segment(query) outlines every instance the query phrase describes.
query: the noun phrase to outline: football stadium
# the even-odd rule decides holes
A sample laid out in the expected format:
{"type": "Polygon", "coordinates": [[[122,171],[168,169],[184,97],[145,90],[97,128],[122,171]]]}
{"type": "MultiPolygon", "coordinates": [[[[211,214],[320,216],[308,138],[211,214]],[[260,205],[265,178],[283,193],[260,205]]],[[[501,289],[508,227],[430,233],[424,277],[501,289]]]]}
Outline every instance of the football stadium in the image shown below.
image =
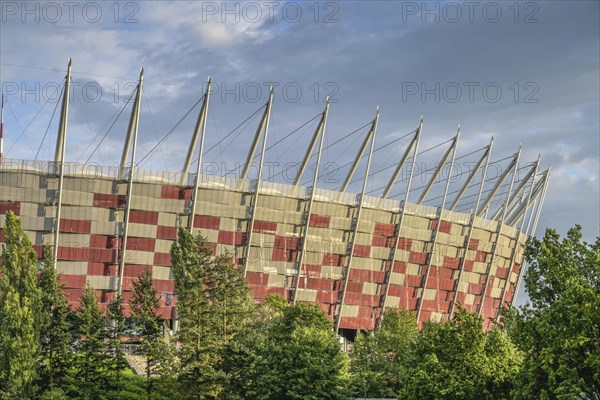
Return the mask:
{"type": "Polygon", "coordinates": [[[534,235],[550,178],[550,170],[540,170],[540,159],[523,162],[520,147],[512,154],[495,157],[492,153],[493,139],[477,152],[462,155],[459,149],[460,127],[453,138],[436,146],[443,154],[433,165],[426,183],[417,187],[414,178],[419,157],[429,149],[420,148],[423,130],[423,117],[405,138],[406,142],[385,172],[372,170],[380,109],[366,127],[352,162],[345,168],[342,186],[336,190],[317,187],[324,174],[321,161],[328,126],[329,100],[324,104],[301,160],[296,165],[294,179],[282,184],[266,177],[263,170],[265,153],[269,150],[269,130],[273,92],[258,114],[260,119],[237,177],[202,174],[203,156],[211,93],[210,77],[204,93],[187,154],[180,171],[162,171],[139,168],[136,155],[143,85],[143,69],[137,87],[128,103],[129,122],[120,162],[114,165],[69,162],[66,155],[71,75],[70,60],[58,114],[59,123],[54,160],[21,160],[4,157],[0,148],[0,229],[9,210],[17,214],[41,259],[44,244],[54,249],[56,267],[71,304],[75,307],[86,285],[92,285],[104,306],[119,292],[128,301],[133,280],[148,267],[152,268],[155,289],[161,293],[161,316],[176,326],[177,295],[171,270],[170,249],[181,227],[203,235],[215,254],[230,254],[234,266],[242,270],[257,303],[273,292],[292,302],[316,303],[333,322],[336,332],[345,337],[379,326],[385,308],[405,308],[413,310],[419,322],[449,319],[459,306],[483,316],[488,327],[498,318],[501,307],[514,303],[524,268],[524,247],[529,236],[534,235]],[[375,173],[386,172],[385,185],[377,192],[367,192],[367,182],[375,173]],[[472,167],[459,173],[453,166],[469,155],[473,160],[472,167]],[[352,182],[359,182],[363,190],[354,194],[347,189],[352,182]],[[401,194],[391,197],[392,189],[401,194]],[[258,172],[254,179],[249,172],[258,172]]]}

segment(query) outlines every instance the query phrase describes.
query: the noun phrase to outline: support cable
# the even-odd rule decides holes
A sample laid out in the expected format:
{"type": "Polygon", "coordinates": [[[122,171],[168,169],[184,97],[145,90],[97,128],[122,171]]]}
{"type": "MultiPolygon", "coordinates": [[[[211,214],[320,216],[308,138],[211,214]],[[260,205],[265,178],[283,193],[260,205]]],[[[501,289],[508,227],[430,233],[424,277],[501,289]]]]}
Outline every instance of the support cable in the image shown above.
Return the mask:
{"type": "Polygon", "coordinates": [[[185,119],[196,107],[204,98],[204,94],[200,98],[178,121],[165,135],[153,148],[142,157],[138,163],[139,166],[141,167],[145,160],[147,160],[156,150],[177,128],[185,119]]]}
{"type": "MultiPolygon", "coordinates": [[[[211,147],[205,152],[204,151],[204,155],[208,154],[209,152],[217,147],[225,140],[239,129],[248,122],[260,112],[266,105],[263,105],[238,125],[215,144],[211,147]]],[[[229,143],[225,148],[221,150],[217,158],[222,155],[222,154],[226,149],[229,145],[229,143]]],[[[191,162],[194,163],[198,160],[198,157],[191,162]]]]}
{"type": "MultiPolygon", "coordinates": [[[[40,152],[44,142],[47,136],[49,129],[51,125],[57,109],[59,102],[57,101],[54,109],[42,139],[34,158],[34,162],[37,161],[40,152]]],[[[64,89],[64,84],[61,90],[61,94],[60,96],[61,98],[64,90],[64,89]]]]}
{"type": "Polygon", "coordinates": [[[84,164],[88,164],[88,163],[93,155],[98,149],[112,129],[127,106],[129,102],[137,90],[137,86],[132,92],[127,100],[123,105],[120,111],[111,125],[107,131],[94,149],[86,160],[84,164]]]}

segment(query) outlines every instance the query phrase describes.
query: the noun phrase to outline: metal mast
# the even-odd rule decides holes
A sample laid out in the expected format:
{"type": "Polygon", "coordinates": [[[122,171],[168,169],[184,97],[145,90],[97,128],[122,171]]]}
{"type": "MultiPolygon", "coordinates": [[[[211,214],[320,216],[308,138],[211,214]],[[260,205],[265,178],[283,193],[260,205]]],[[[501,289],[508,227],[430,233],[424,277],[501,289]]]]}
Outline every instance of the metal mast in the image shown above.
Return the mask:
{"type": "MultiPolygon", "coordinates": [[[[420,298],[418,302],[417,311],[417,323],[419,323],[425,291],[427,288],[428,279],[430,274],[432,261],[436,246],[440,228],[443,218],[443,213],[452,174],[452,170],[454,165],[457,147],[460,136],[460,125],[459,125],[452,145],[449,149],[443,161],[430,182],[433,182],[441,170],[446,160],[450,150],[452,150],[452,154],[448,176],[446,182],[441,204],[438,211],[438,216],[435,231],[433,236],[431,252],[428,254],[427,269],[420,298]]],[[[430,184],[424,193],[423,191],[420,201],[422,201],[427,193],[427,192],[431,186],[430,184]]]]}
{"type": "MultiPolygon", "coordinates": [[[[129,171],[129,176],[127,186],[127,195],[126,206],[124,216],[124,224],[122,241],[121,246],[121,256],[119,269],[118,292],[119,296],[122,292],[122,287],[127,246],[129,219],[133,189],[133,182],[135,167],[135,162],[139,123],[139,119],[143,82],[143,67],[140,72],[139,82],[136,95],[136,100],[133,107],[130,122],[128,136],[129,139],[133,138],[133,146],[131,160],[131,165],[129,171]]],[[[125,164],[123,159],[120,168],[124,168],[125,164]]]]}
{"type": "MultiPolygon", "coordinates": [[[[399,175],[409,155],[412,148],[416,145],[418,145],[418,141],[420,136],[420,131],[422,127],[423,118],[421,116],[421,121],[420,125],[411,141],[405,151],[387,185],[384,191],[381,196],[382,199],[386,199],[398,178],[399,175]]],[[[413,164],[411,167],[411,171],[414,166],[414,156],[413,158],[413,164]]]]}
{"type": "MultiPolygon", "coordinates": [[[[310,217],[311,217],[314,200],[316,193],[316,189],[324,139],[326,126],[329,110],[329,97],[327,97],[325,110],[324,110],[322,119],[317,129],[316,134],[320,134],[319,148],[317,156],[316,164],[311,191],[306,218],[305,223],[300,255],[298,262],[298,268],[293,295],[292,303],[295,305],[297,301],[297,294],[306,248],[306,242],[308,237],[308,233],[310,225],[310,217]]],[[[310,155],[314,146],[315,136],[307,154],[310,155]]],[[[295,185],[297,185],[297,181],[301,178],[304,167],[300,172],[299,170],[295,185]]],[[[307,166],[305,162],[303,162],[303,167],[307,166]]],[[[309,160],[305,158],[306,163],[309,160]]]]}
{"type": "Polygon", "coordinates": [[[253,142],[251,151],[250,151],[243,174],[244,178],[240,180],[239,186],[241,186],[246,175],[255,150],[264,126],[264,133],[258,173],[256,184],[255,192],[252,197],[251,210],[251,217],[248,226],[248,230],[246,248],[246,253],[244,259],[243,272],[244,278],[246,276],[249,259],[256,212],[260,190],[260,185],[264,161],[271,111],[273,99],[273,87],[271,87],[268,102],[266,106],[266,109],[253,142]]]}
{"type": "Polygon", "coordinates": [[[66,137],[68,117],[69,94],[70,90],[72,60],[69,57],[65,88],[63,98],[56,146],[55,153],[54,168],[58,168],[58,192],[57,207],[55,221],[54,250],[54,268],[57,269],[60,228],[60,224],[64,178],[64,164],[66,149],[66,137]]]}
{"type": "Polygon", "coordinates": [[[195,214],[196,216],[198,189],[201,178],[203,151],[206,128],[207,115],[210,96],[210,85],[211,79],[209,76],[206,92],[204,96],[204,102],[199,114],[193,137],[188,152],[182,175],[182,185],[185,178],[187,181],[187,176],[189,169],[189,164],[191,160],[199,133],[201,132],[200,139],[200,144],[196,175],[192,195],[192,205],[191,214],[188,223],[188,228],[191,234],[193,233],[195,214]]]}
{"type": "MultiPolygon", "coordinates": [[[[350,251],[348,263],[345,274],[343,277],[344,281],[339,307],[337,311],[337,316],[334,327],[336,334],[339,332],[339,328],[341,321],[346,294],[348,281],[350,273],[353,256],[356,240],[356,236],[360,222],[360,219],[364,203],[364,198],[366,190],[370,166],[372,159],[373,152],[379,117],[380,110],[379,105],[376,110],[376,115],[366,141],[363,143],[366,147],[367,139],[371,139],[369,155],[368,157],[359,204],[354,228],[353,237],[350,247],[350,251]]],[[[360,151],[355,163],[356,164],[361,159],[362,153],[360,151]]],[[[353,174],[349,174],[346,180],[345,186],[346,186],[353,174]]],[[[356,169],[356,165],[353,168],[356,169]]]]}
{"type": "Polygon", "coordinates": [[[493,146],[494,138],[492,137],[489,144],[485,164],[482,173],[482,178],[480,183],[474,210],[472,212],[470,217],[469,228],[464,247],[464,253],[460,260],[458,276],[455,285],[454,294],[450,306],[449,320],[451,320],[454,314],[454,309],[460,285],[466,259],[468,252],[472,234],[473,233],[475,221],[481,198],[486,177],[493,146]]]}
{"type": "MultiPolygon", "coordinates": [[[[202,160],[202,148],[204,143],[204,139],[206,122],[205,122],[207,111],[210,91],[211,79],[209,75],[207,83],[207,88],[204,97],[203,103],[199,112],[196,124],[182,169],[182,175],[180,185],[184,186],[188,183],[187,176],[196,145],[199,136],[201,137],[199,160],[202,160]]],[[[201,166],[201,163],[197,165],[201,166]]]]}
{"type": "Polygon", "coordinates": [[[134,106],[130,118],[129,122],[127,135],[125,141],[119,166],[119,179],[124,179],[123,175],[125,166],[129,152],[132,139],[135,131],[137,132],[137,127],[136,125],[139,118],[139,104],[141,100],[141,83],[143,75],[143,67],[140,74],[140,84],[137,89],[136,96],[134,102],[134,106]]]}
{"type": "MultiPolygon", "coordinates": [[[[329,109],[329,95],[326,100],[326,107],[324,112],[314,133],[308,148],[302,161],[297,174],[294,180],[293,184],[294,188],[297,188],[304,173],[319,136],[319,135],[323,133],[325,128],[327,118],[327,114],[329,109]]],[[[317,168],[318,166],[319,160],[317,163],[317,168]]],[[[318,159],[320,159],[320,153],[318,159]]],[[[314,181],[313,186],[314,188],[314,181]]]]}
{"type": "Polygon", "coordinates": [[[501,219],[498,222],[498,226],[496,234],[496,238],[494,242],[492,252],[486,273],[486,277],[482,292],[481,293],[481,298],[477,310],[478,315],[481,315],[483,308],[488,287],[492,268],[494,263],[497,250],[502,233],[502,229],[506,215],[509,202],[518,167],[521,152],[521,148],[520,146],[513,164],[513,170],[509,187],[504,203],[501,205],[502,209],[501,219]]]}
{"type": "MultiPolygon", "coordinates": [[[[383,319],[383,313],[385,310],[389,293],[389,289],[391,277],[396,259],[405,215],[411,188],[418,149],[420,139],[423,127],[423,117],[421,116],[419,127],[416,133],[414,146],[409,146],[414,147],[408,180],[403,202],[401,204],[400,218],[396,230],[394,244],[394,248],[392,252],[391,263],[385,278],[386,284],[381,306],[381,313],[376,326],[380,327],[383,319]]],[[[394,182],[390,181],[389,185],[390,189],[394,182]]]]}

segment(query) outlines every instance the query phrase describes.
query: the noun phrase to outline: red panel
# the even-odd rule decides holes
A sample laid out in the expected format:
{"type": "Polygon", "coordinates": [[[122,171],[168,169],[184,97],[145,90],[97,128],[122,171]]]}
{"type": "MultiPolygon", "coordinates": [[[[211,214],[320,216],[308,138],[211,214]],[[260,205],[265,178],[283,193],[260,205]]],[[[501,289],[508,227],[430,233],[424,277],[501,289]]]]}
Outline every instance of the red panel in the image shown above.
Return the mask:
{"type": "Polygon", "coordinates": [[[155,248],[155,239],[148,238],[129,237],[127,241],[127,250],[134,250],[148,252],[153,252],[155,248]]]}
{"type": "Polygon", "coordinates": [[[197,228],[207,229],[218,230],[220,225],[220,217],[197,215],[196,215],[194,219],[194,227],[197,228]]]}
{"type": "Polygon", "coordinates": [[[400,273],[405,273],[406,271],[406,263],[401,261],[397,261],[394,263],[393,272],[400,273]]]}
{"type": "Polygon", "coordinates": [[[148,267],[144,265],[130,265],[126,264],[125,266],[123,275],[127,277],[132,277],[136,278],[145,271],[148,267]]]}
{"type": "Polygon", "coordinates": [[[94,262],[90,261],[87,268],[87,274],[91,276],[118,276],[118,270],[116,265],[107,264],[98,262],[94,262]]]}
{"type": "Polygon", "coordinates": [[[153,280],[153,286],[156,291],[161,292],[173,293],[175,289],[175,282],[172,280],[155,280],[157,279],[153,280]]]}
{"type": "Polygon", "coordinates": [[[94,193],[93,204],[94,207],[111,208],[117,208],[125,206],[126,201],[125,200],[125,195],[110,194],[94,193]]]}
{"type": "Polygon", "coordinates": [[[8,211],[12,211],[16,216],[20,216],[20,202],[16,201],[0,201],[0,214],[7,214],[8,211]]]}
{"type": "Polygon", "coordinates": [[[247,233],[245,232],[235,232],[235,238],[234,236],[235,243],[236,245],[240,245],[248,243],[247,242],[247,233]]]}
{"type": "Polygon", "coordinates": [[[284,249],[280,249],[274,248],[272,253],[271,260],[274,261],[287,261],[287,251],[284,249]]]}
{"type": "Polygon", "coordinates": [[[277,228],[277,223],[275,222],[263,221],[255,221],[253,227],[253,232],[258,233],[275,233],[277,228]]]}
{"type": "Polygon", "coordinates": [[[34,244],[36,245],[33,245],[34,250],[36,253],[38,259],[41,259],[43,256],[43,245],[39,244],[34,244]]]}
{"type": "Polygon", "coordinates": [[[60,231],[68,233],[76,233],[89,234],[91,230],[91,221],[87,220],[67,219],[61,218],[60,225],[60,231]]]}
{"type": "Polygon", "coordinates": [[[297,249],[299,245],[300,239],[297,237],[288,237],[282,236],[276,235],[278,236],[275,236],[274,244],[274,248],[283,249],[297,249]]]}
{"type": "Polygon", "coordinates": [[[477,251],[476,253],[475,260],[473,261],[481,262],[485,262],[486,258],[486,253],[481,251],[477,251]]]}
{"type": "Polygon", "coordinates": [[[252,285],[261,285],[266,286],[268,283],[268,274],[266,274],[258,272],[251,271],[247,271],[246,276],[247,281],[252,285]]]}
{"type": "Polygon", "coordinates": [[[218,239],[218,244],[227,244],[231,245],[236,244],[244,244],[246,241],[246,233],[244,232],[221,231],[220,231],[219,230],[218,239]]]}
{"type": "Polygon", "coordinates": [[[355,244],[354,251],[354,256],[368,258],[370,257],[371,247],[372,246],[365,245],[355,244]]]}
{"type": "Polygon", "coordinates": [[[173,318],[175,308],[170,306],[166,306],[168,307],[160,307],[158,314],[159,314],[160,318],[165,319],[169,319],[173,318]]]}
{"type": "Polygon", "coordinates": [[[471,238],[469,242],[469,247],[468,245],[469,250],[477,250],[479,243],[479,241],[480,240],[471,238]]]}
{"type": "Polygon", "coordinates": [[[59,283],[64,285],[66,289],[67,288],[85,288],[86,286],[86,275],[72,275],[62,274],[59,280],[59,283]]]}
{"type": "Polygon", "coordinates": [[[272,257],[272,261],[277,261],[292,262],[296,261],[296,257],[298,253],[298,251],[293,249],[280,249],[274,248],[276,249],[273,249],[272,257]]]}
{"type": "Polygon", "coordinates": [[[395,234],[395,225],[393,224],[382,223],[376,222],[374,230],[374,234],[377,234],[387,236],[394,236],[395,234]]]}
{"type": "Polygon", "coordinates": [[[406,275],[405,278],[405,283],[407,286],[414,287],[420,287],[422,283],[422,277],[420,276],[410,275],[406,275]]]}
{"type": "MultiPolygon", "coordinates": [[[[450,233],[452,225],[452,223],[447,221],[441,221],[440,225],[439,232],[450,233]]],[[[438,220],[434,220],[431,224],[431,229],[434,230],[436,229],[438,220]]]]}
{"type": "Polygon", "coordinates": [[[344,317],[340,317],[340,328],[349,329],[360,329],[373,330],[374,328],[375,320],[372,318],[360,318],[344,317]]]}
{"type": "Polygon", "coordinates": [[[63,290],[67,296],[68,301],[71,302],[78,302],[83,293],[84,289],[68,288],[64,288],[63,290]]]}
{"type": "Polygon", "coordinates": [[[158,253],[158,252],[154,254],[154,265],[159,266],[171,266],[171,257],[170,253],[158,253]]]}
{"type": "Polygon", "coordinates": [[[371,282],[377,282],[382,283],[385,276],[385,272],[381,271],[371,271],[367,270],[351,269],[349,275],[349,279],[354,281],[371,282]]]}
{"type": "Polygon", "coordinates": [[[460,264],[460,259],[455,257],[449,257],[445,256],[443,262],[443,267],[447,268],[458,269],[460,264]]]}
{"type": "Polygon", "coordinates": [[[372,245],[378,247],[380,247],[393,248],[393,244],[395,238],[376,234],[374,235],[373,236],[372,245]]]}
{"type": "Polygon", "coordinates": [[[403,238],[399,238],[398,245],[398,249],[410,251],[412,247],[412,241],[411,239],[403,238]]]}
{"type": "Polygon", "coordinates": [[[323,257],[323,261],[322,265],[327,266],[342,266],[344,257],[342,255],[334,254],[324,254],[323,257]]]}
{"type": "Polygon", "coordinates": [[[347,284],[347,292],[362,293],[364,282],[360,282],[350,281],[347,284]]]}
{"type": "Polygon", "coordinates": [[[317,299],[316,297],[317,302],[321,303],[334,304],[337,302],[338,296],[338,292],[336,291],[320,291],[318,292],[317,293],[317,299]]]}
{"type": "Polygon", "coordinates": [[[159,225],[157,228],[157,239],[172,240],[178,239],[177,238],[178,233],[177,231],[177,227],[175,227],[159,225]]]}
{"type": "Polygon", "coordinates": [[[415,297],[416,289],[413,287],[409,287],[394,285],[390,285],[389,292],[387,293],[391,296],[394,296],[399,297],[402,299],[409,298],[413,298],[415,297]]]}
{"type": "Polygon", "coordinates": [[[435,267],[432,267],[429,274],[430,278],[452,279],[452,275],[453,271],[452,269],[435,267]]]}
{"type": "Polygon", "coordinates": [[[330,216],[326,216],[315,214],[311,214],[309,222],[309,226],[313,227],[324,228],[329,228],[330,221],[331,217],[330,216]]]}
{"type": "Polygon", "coordinates": [[[300,278],[299,288],[313,289],[321,291],[325,290],[326,291],[334,291],[335,281],[325,278],[300,278]]]}
{"type": "Polygon", "coordinates": [[[470,260],[465,260],[464,265],[464,267],[463,267],[465,271],[473,271],[474,265],[474,261],[470,260]]]}
{"type": "Polygon", "coordinates": [[[432,289],[437,289],[445,291],[450,291],[454,290],[455,281],[451,279],[446,279],[434,277],[432,279],[431,275],[427,283],[427,288],[432,289]]]}
{"type": "Polygon", "coordinates": [[[227,231],[219,231],[218,238],[218,240],[217,238],[219,244],[227,244],[231,245],[234,244],[235,240],[235,232],[227,231]]]}
{"type": "Polygon", "coordinates": [[[482,292],[483,286],[484,285],[480,284],[469,283],[469,288],[468,292],[471,294],[479,294],[482,292]]]}
{"type": "Polygon", "coordinates": [[[505,268],[497,267],[496,276],[502,279],[506,279],[508,275],[508,268],[505,268]]]}
{"type": "Polygon", "coordinates": [[[187,200],[191,200],[191,189],[187,188],[184,189],[177,186],[171,185],[163,185],[161,189],[161,198],[166,199],[187,200]]]}
{"type": "Polygon", "coordinates": [[[345,303],[348,304],[358,305],[372,307],[377,307],[380,303],[380,295],[372,295],[359,293],[355,293],[347,292],[346,294],[345,303]]]}
{"type": "Polygon", "coordinates": [[[370,319],[373,318],[373,308],[369,307],[365,307],[361,306],[358,310],[358,318],[366,318],[370,319]]]}
{"type": "Polygon", "coordinates": [[[159,213],[155,211],[130,210],[129,222],[134,223],[144,224],[157,225],[158,221],[159,213]]]}
{"type": "Polygon", "coordinates": [[[90,234],[89,246],[95,248],[110,248],[111,244],[111,240],[112,238],[110,236],[94,234],[90,234]]]}
{"type": "Polygon", "coordinates": [[[409,263],[421,264],[425,264],[427,262],[427,258],[428,254],[424,252],[411,252],[409,256],[409,263]]]}
{"type": "Polygon", "coordinates": [[[313,276],[317,277],[320,275],[321,271],[321,266],[319,265],[305,264],[303,264],[303,269],[305,273],[309,276],[313,276]]]}

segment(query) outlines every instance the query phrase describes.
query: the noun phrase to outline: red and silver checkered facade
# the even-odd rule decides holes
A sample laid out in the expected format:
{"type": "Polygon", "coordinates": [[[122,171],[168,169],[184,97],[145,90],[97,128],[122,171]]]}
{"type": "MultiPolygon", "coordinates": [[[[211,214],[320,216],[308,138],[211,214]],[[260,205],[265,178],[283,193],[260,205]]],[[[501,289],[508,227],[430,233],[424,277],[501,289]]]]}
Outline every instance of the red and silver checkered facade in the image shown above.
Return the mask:
{"type": "MultiPolygon", "coordinates": [[[[499,226],[497,221],[475,218],[469,242],[470,218],[468,214],[444,210],[434,247],[432,237],[438,221],[435,207],[407,204],[401,230],[398,235],[400,202],[365,196],[359,226],[352,226],[358,207],[358,196],[317,189],[306,238],[304,221],[309,200],[309,189],[262,182],[257,203],[251,243],[247,239],[255,183],[206,176],[198,188],[198,203],[193,225],[207,240],[215,254],[229,253],[234,263],[244,265],[244,254],[248,255],[246,276],[257,302],[272,292],[291,299],[296,290],[296,300],[316,304],[333,319],[339,310],[345,270],[348,274],[345,299],[338,326],[343,329],[372,329],[381,313],[386,291],[385,307],[416,309],[420,301],[420,321],[448,318],[453,299],[470,311],[478,311],[488,320],[495,318],[503,302],[510,303],[515,293],[526,236],[510,225],[499,226]],[[306,245],[303,266],[297,263],[303,239],[306,245]],[[354,252],[350,265],[348,252],[351,239],[355,240],[354,252]],[[431,265],[428,281],[424,283],[427,263],[431,265]],[[391,263],[394,246],[398,248],[395,263],[391,263]],[[460,265],[463,275],[458,283],[460,265]]],[[[76,305],[87,282],[97,290],[101,303],[107,305],[118,289],[119,265],[127,182],[116,179],[116,169],[65,163],[57,268],[71,304],[76,305]]],[[[133,187],[122,289],[125,300],[129,299],[132,283],[147,266],[152,268],[155,288],[161,293],[161,316],[167,319],[173,318],[176,305],[170,255],[170,249],[180,227],[187,227],[190,216],[192,184],[180,187],[180,175],[139,170],[133,187]]],[[[40,258],[43,244],[53,244],[56,209],[58,177],[50,172],[52,164],[5,160],[0,171],[0,227],[4,225],[4,215],[11,209],[20,219],[40,258]]],[[[0,242],[4,241],[4,232],[0,229],[0,242]]]]}

